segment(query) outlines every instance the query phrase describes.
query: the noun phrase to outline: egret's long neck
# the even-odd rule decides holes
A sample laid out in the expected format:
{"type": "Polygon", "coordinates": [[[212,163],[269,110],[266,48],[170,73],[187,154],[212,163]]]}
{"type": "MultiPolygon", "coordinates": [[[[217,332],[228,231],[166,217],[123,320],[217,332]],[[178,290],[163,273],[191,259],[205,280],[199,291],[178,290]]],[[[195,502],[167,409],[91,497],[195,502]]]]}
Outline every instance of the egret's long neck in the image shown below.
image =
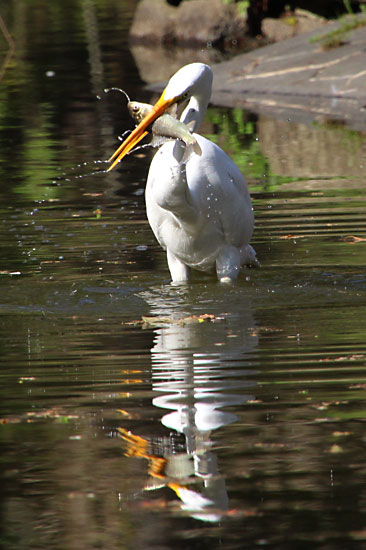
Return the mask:
{"type": "Polygon", "coordinates": [[[209,100],[209,97],[192,96],[187,106],[184,110],[180,118],[182,123],[187,124],[193,121],[195,122],[194,131],[196,131],[202,122],[204,118],[207,108],[209,100]]]}

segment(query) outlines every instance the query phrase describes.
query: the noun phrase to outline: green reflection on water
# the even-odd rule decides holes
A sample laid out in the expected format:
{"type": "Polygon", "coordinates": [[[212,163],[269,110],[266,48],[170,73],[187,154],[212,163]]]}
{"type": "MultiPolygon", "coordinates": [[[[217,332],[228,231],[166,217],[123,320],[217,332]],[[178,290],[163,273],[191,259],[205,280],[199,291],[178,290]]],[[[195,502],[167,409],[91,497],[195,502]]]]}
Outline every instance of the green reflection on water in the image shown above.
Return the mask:
{"type": "MultiPolygon", "coordinates": [[[[348,184],[348,177],[363,178],[364,166],[366,166],[366,135],[348,128],[339,122],[326,121],[313,123],[309,126],[294,123],[290,124],[286,121],[274,121],[262,116],[257,117],[239,108],[229,110],[220,108],[209,108],[206,118],[212,126],[212,131],[205,131],[206,136],[224,149],[240,168],[250,183],[252,191],[261,191],[272,192],[279,191],[283,184],[306,181],[312,178],[322,179],[343,178],[344,184],[337,192],[348,197],[354,190],[348,184]]],[[[323,193],[327,194],[327,185],[325,184],[323,193]]],[[[363,185],[360,179],[359,188],[363,185]]]]}
{"type": "Polygon", "coordinates": [[[232,158],[242,171],[249,177],[257,179],[262,179],[270,174],[270,169],[268,161],[262,154],[260,150],[260,145],[256,137],[256,126],[254,122],[250,120],[246,121],[245,116],[242,109],[235,108],[228,112],[218,108],[210,108],[207,115],[207,119],[214,127],[215,133],[205,134],[208,138],[218,145],[224,140],[232,158]]]}
{"type": "MultiPolygon", "coordinates": [[[[210,108],[207,115],[207,119],[213,126],[215,133],[205,134],[208,138],[218,145],[225,148],[231,158],[239,167],[248,180],[255,180],[255,188],[262,189],[268,191],[274,191],[283,183],[295,180],[292,178],[278,175],[274,173],[269,160],[262,152],[260,143],[258,138],[256,118],[239,108],[234,108],[229,111],[218,108],[210,108]]],[[[294,178],[297,180],[301,178],[294,178]]]]}

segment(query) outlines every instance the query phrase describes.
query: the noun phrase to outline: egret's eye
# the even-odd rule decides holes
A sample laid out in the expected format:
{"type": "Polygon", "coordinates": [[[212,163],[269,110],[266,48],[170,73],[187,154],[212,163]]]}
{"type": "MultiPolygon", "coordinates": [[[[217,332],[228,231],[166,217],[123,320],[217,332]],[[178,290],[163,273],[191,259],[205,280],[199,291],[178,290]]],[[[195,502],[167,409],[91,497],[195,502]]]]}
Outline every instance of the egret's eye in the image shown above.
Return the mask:
{"type": "Polygon", "coordinates": [[[189,96],[190,95],[189,92],[186,92],[181,95],[181,99],[179,100],[183,101],[186,100],[189,96]]]}
{"type": "Polygon", "coordinates": [[[139,110],[139,107],[136,105],[133,106],[133,111],[136,112],[140,111],[139,110]]]}

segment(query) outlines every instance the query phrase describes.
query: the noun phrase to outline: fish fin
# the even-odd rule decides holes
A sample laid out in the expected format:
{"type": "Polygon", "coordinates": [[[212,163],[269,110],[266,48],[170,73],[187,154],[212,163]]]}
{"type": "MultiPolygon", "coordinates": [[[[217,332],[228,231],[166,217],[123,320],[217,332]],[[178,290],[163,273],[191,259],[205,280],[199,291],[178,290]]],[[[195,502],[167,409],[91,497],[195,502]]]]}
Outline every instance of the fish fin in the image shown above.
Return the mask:
{"type": "Polygon", "coordinates": [[[155,148],[159,147],[165,143],[169,141],[172,141],[172,138],[159,135],[155,135],[157,134],[153,135],[152,141],[150,143],[151,146],[155,148]]]}
{"type": "Polygon", "coordinates": [[[192,153],[192,147],[193,146],[189,145],[185,147],[185,149],[181,162],[182,164],[186,164],[190,157],[192,153]]]}
{"type": "Polygon", "coordinates": [[[202,150],[198,142],[197,141],[196,139],[195,142],[193,145],[193,150],[197,155],[201,156],[202,154],[202,150]]]}
{"type": "MultiPolygon", "coordinates": [[[[200,156],[202,155],[202,151],[200,146],[195,138],[194,137],[193,150],[196,154],[200,156]]],[[[185,125],[192,135],[195,127],[195,121],[192,121],[188,123],[185,125]]]]}
{"type": "Polygon", "coordinates": [[[191,121],[186,124],[187,129],[190,131],[191,135],[192,134],[194,130],[196,124],[195,121],[191,121]]]}
{"type": "Polygon", "coordinates": [[[166,112],[170,115],[174,117],[175,118],[177,118],[177,110],[178,106],[175,102],[166,112]]]}
{"type": "Polygon", "coordinates": [[[183,153],[182,161],[181,159],[182,164],[186,164],[192,154],[196,154],[201,155],[202,151],[197,141],[196,143],[191,143],[187,145],[186,144],[184,155],[183,153]]]}

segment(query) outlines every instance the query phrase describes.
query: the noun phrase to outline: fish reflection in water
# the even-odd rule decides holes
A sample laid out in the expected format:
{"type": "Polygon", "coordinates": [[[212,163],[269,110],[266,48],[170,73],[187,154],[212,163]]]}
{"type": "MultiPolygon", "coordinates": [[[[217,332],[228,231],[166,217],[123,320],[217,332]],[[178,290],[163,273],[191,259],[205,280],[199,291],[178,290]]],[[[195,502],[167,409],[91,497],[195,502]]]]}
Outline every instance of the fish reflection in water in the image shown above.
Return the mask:
{"type": "Polygon", "coordinates": [[[150,479],[149,489],[166,486],[174,490],[181,502],[180,508],[194,518],[208,522],[218,522],[228,509],[229,501],[225,483],[225,476],[219,472],[217,456],[213,448],[212,435],[214,431],[236,421],[237,415],[222,409],[229,406],[240,405],[255,398],[246,391],[257,383],[250,378],[255,372],[247,356],[257,345],[257,336],[253,334],[254,321],[250,313],[244,313],[239,321],[227,318],[223,329],[223,322],[194,325],[169,324],[155,330],[155,345],[151,348],[152,362],[152,390],[160,394],[152,400],[153,406],[171,411],[162,416],[161,423],[171,430],[170,436],[164,437],[159,449],[151,443],[154,436],[142,438],[122,428],[120,434],[127,444],[127,455],[148,458],[150,479]]]}

